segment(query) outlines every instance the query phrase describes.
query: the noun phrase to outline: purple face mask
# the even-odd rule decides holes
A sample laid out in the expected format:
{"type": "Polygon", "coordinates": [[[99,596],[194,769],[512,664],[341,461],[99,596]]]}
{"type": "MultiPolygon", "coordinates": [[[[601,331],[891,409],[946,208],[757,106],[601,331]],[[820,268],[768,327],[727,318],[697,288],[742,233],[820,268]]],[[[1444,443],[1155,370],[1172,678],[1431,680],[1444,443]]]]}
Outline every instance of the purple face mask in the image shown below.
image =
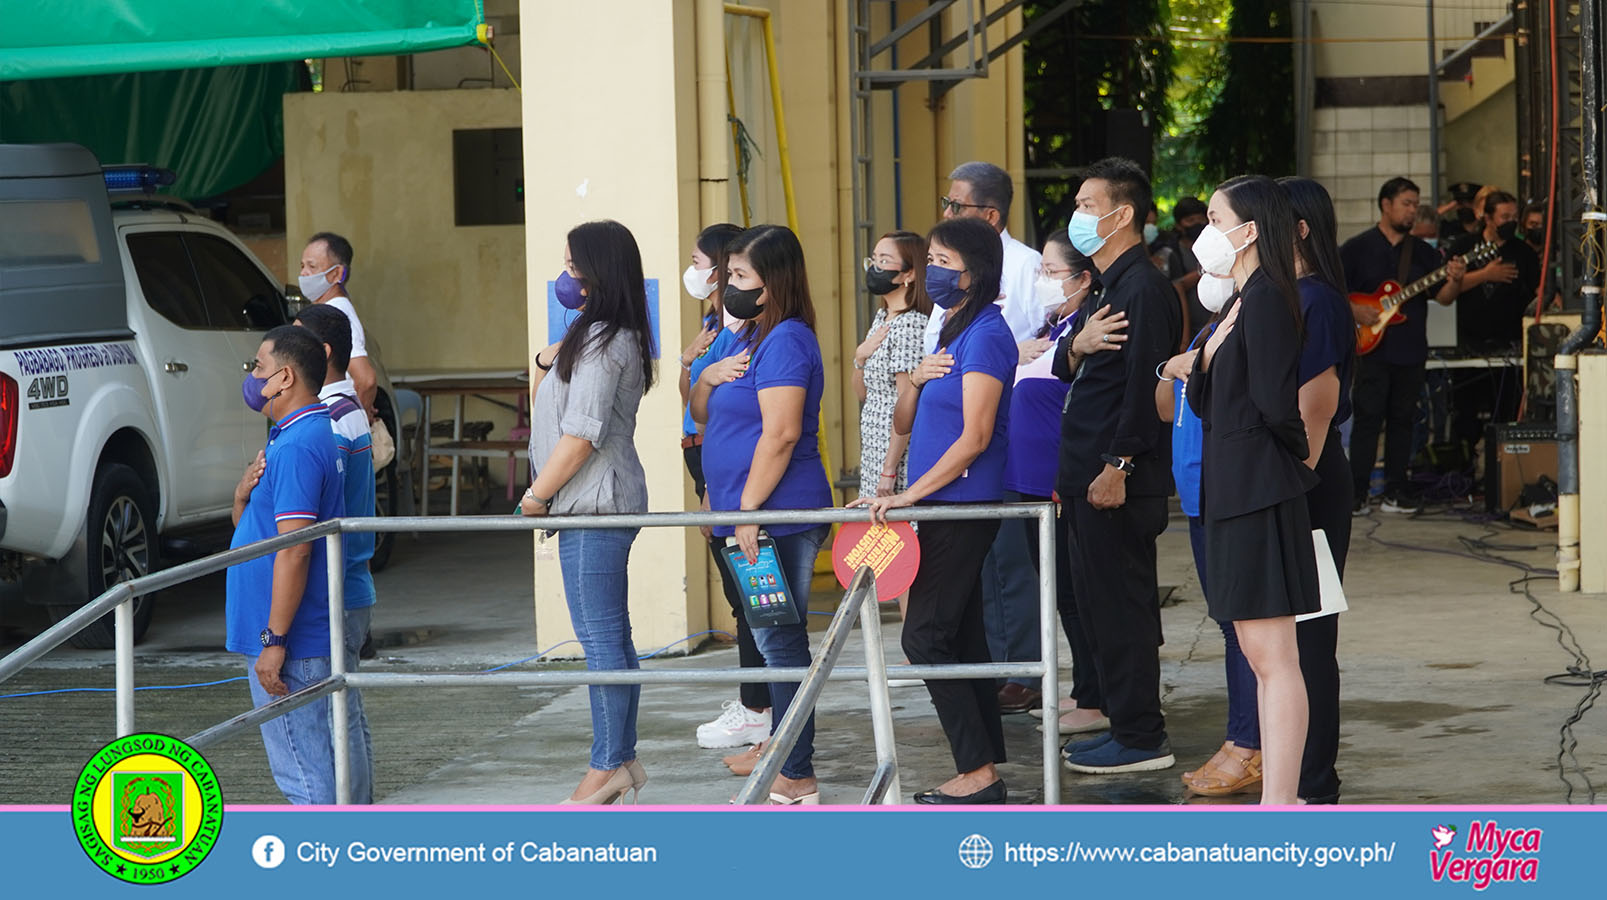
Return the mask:
{"type": "MultiPolygon", "coordinates": [[[[271,398],[264,396],[263,392],[268,382],[274,376],[270,375],[266,378],[260,378],[247,373],[242,384],[242,394],[245,404],[255,412],[261,412],[271,398]]],[[[273,396],[277,397],[277,393],[273,396]]]]}
{"type": "Polygon", "coordinates": [[[583,306],[587,299],[585,295],[581,293],[581,284],[565,271],[558,276],[554,283],[554,290],[557,301],[566,309],[575,310],[583,306]]]}

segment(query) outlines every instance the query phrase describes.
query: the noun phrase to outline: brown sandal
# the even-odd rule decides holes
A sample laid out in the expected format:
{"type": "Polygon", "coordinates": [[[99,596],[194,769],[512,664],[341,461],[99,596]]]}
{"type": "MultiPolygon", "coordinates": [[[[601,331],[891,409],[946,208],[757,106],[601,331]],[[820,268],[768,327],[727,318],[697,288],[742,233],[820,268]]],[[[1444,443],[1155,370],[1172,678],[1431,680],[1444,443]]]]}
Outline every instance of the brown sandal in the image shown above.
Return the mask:
{"type": "Polygon", "coordinates": [[[1262,782],[1262,759],[1260,750],[1256,750],[1247,758],[1232,756],[1242,764],[1243,774],[1237,777],[1219,768],[1200,774],[1188,784],[1191,791],[1206,796],[1224,796],[1244,792],[1258,788],[1262,782]]]}
{"type": "Polygon", "coordinates": [[[1235,745],[1230,741],[1223,744],[1214,755],[1197,769],[1183,772],[1181,776],[1181,780],[1186,786],[1197,777],[1209,772],[1216,770],[1235,745]]]}

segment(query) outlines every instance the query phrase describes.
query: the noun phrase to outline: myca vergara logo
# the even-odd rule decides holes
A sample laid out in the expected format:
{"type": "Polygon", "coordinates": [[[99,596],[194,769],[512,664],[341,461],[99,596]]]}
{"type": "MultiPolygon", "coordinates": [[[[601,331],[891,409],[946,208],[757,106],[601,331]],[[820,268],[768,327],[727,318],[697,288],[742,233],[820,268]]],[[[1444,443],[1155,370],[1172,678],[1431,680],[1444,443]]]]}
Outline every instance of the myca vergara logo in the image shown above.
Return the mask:
{"type": "Polygon", "coordinates": [[[101,748],[82,769],[75,784],[71,808],[74,831],[90,860],[112,876],[135,884],[171,882],[194,869],[209,854],[219,837],[223,810],[221,793],[213,770],[199,752],[171,736],[147,733],[125,736],[101,748]]]}
{"type": "Polygon", "coordinates": [[[1539,854],[1542,842],[1542,829],[1503,828],[1494,820],[1485,822],[1473,821],[1469,826],[1465,843],[1458,847],[1456,826],[1439,825],[1431,829],[1433,848],[1430,852],[1431,877],[1434,882],[1460,882],[1470,884],[1475,890],[1482,891],[1493,883],[1534,882],[1538,880],[1539,854]]]}

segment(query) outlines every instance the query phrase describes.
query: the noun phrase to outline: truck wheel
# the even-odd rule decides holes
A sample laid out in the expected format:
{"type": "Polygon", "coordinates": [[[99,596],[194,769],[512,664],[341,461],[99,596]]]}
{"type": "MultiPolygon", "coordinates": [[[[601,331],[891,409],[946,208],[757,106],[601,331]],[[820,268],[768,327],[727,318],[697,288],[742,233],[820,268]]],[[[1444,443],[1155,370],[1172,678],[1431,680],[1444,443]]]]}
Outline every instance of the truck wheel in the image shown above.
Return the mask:
{"type": "MultiPolygon", "coordinates": [[[[158,568],[158,538],[155,527],[155,504],[146,485],[129,466],[107,463],[97,474],[92,491],[87,522],[87,602],[117,584],[146,574],[158,568]]],[[[115,644],[115,615],[110,612],[72,637],[69,643],[83,649],[112,649],[115,644]]],[[[151,621],[155,605],[153,596],[142,596],[134,600],[134,641],[141,641],[151,621]]],[[[57,622],[80,608],[81,603],[76,605],[50,605],[49,612],[57,622]]]]}
{"type": "MultiPolygon", "coordinates": [[[[397,515],[399,498],[397,463],[394,462],[376,475],[375,515],[381,517],[393,517],[397,515]]],[[[386,567],[396,542],[397,534],[393,532],[375,533],[375,547],[369,566],[371,572],[378,572],[386,567]]]]}

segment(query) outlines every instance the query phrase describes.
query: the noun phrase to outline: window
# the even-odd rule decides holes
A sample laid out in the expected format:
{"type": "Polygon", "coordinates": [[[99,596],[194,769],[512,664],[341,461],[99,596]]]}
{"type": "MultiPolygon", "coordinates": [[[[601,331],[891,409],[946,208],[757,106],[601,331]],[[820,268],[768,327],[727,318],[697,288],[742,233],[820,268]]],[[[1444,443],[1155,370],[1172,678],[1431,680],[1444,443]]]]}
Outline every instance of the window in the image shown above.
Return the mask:
{"type": "Polygon", "coordinates": [[[101,255],[88,203],[79,199],[11,201],[0,203],[0,268],[71,265],[100,262],[101,255]]]}
{"type": "Polygon", "coordinates": [[[457,226],[524,224],[522,137],[521,128],[453,130],[453,147],[455,222],[457,226]]]}
{"type": "Polygon", "coordinates": [[[127,238],[127,244],[147,304],[155,311],[179,327],[198,330],[210,328],[205,304],[182,239],[178,233],[152,233],[131,234],[127,238]]]}
{"type": "Polygon", "coordinates": [[[186,239],[201,284],[209,319],[215,329],[263,331],[288,323],[283,296],[275,285],[265,277],[252,261],[226,240],[212,235],[188,232],[186,239]]]}

